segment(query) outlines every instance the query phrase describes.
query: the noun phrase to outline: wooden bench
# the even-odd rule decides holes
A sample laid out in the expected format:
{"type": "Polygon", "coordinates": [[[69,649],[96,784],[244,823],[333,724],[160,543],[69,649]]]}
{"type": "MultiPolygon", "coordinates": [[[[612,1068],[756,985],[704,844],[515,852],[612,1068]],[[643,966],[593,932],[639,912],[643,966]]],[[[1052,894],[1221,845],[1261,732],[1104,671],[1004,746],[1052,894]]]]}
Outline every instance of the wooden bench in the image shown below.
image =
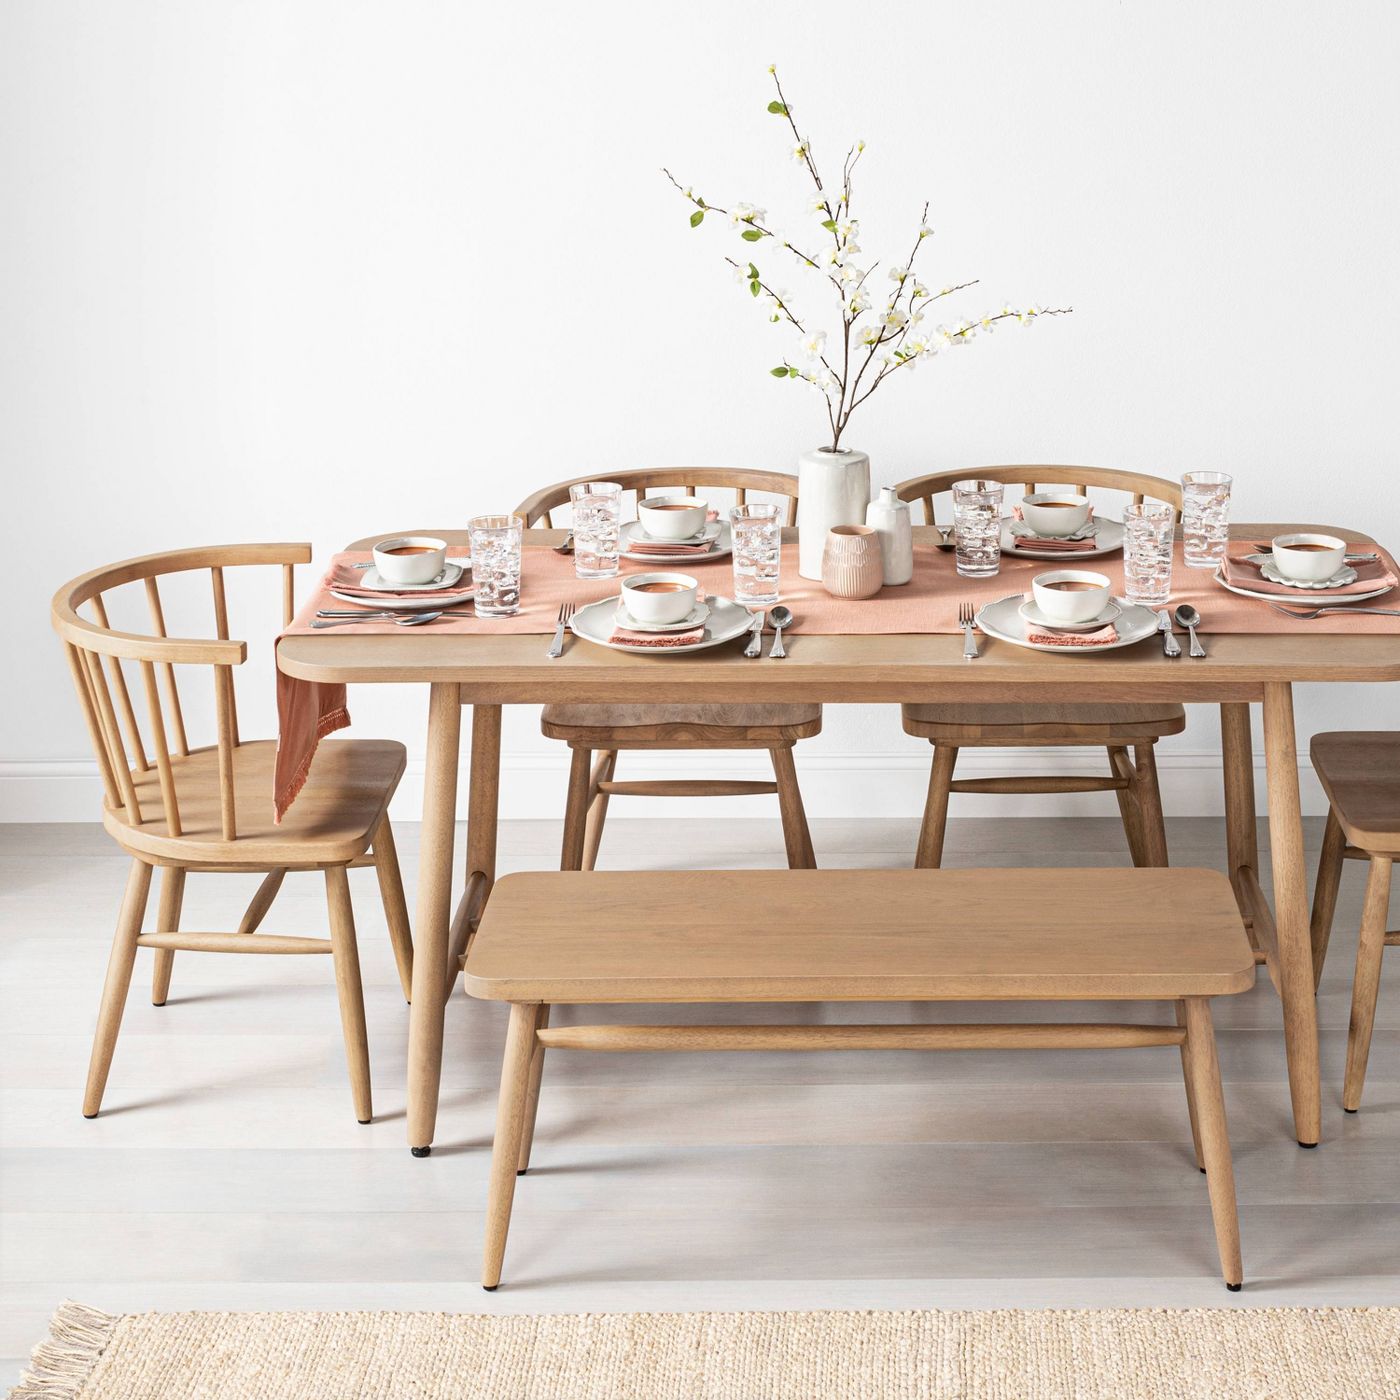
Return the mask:
{"type": "Polygon", "coordinates": [[[1180,1046],[1197,1163],[1205,1173],[1226,1286],[1239,1290],[1242,1272],[1232,1166],[1208,999],[1252,987],[1255,962],[1229,882],[1215,871],[1176,869],[634,872],[514,874],[497,882],[465,962],[467,992],[511,1004],[489,1188],[482,1286],[498,1286],[516,1180],[528,1167],[545,1048],[605,1051],[1079,1049],[1180,1046]],[[1175,1003],[1176,1024],[1111,1023],[724,1025],[548,1024],[554,1004],[978,1001],[1158,1000],[1175,1003]]]}

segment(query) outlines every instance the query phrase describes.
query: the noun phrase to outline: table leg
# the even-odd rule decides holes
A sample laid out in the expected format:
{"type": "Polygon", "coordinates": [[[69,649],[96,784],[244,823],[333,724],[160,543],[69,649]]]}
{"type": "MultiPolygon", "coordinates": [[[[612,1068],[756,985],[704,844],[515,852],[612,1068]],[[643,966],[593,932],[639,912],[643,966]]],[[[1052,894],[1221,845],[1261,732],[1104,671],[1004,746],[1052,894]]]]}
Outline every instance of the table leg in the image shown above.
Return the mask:
{"type": "Polygon", "coordinates": [[[1291,1095],[1297,1141],[1304,1147],[1314,1147],[1320,1139],[1321,1106],[1318,1037],[1291,684],[1271,681],[1264,686],[1264,736],[1268,783],[1269,826],[1281,995],[1291,1095]]]}
{"type": "Polygon", "coordinates": [[[428,1156],[434,1134],[441,1073],[444,1007],[443,994],[447,963],[460,736],[461,706],[459,688],[456,683],[434,683],[430,691],[423,815],[416,910],[408,1059],[407,1110],[408,1140],[413,1156],[428,1156]]]}

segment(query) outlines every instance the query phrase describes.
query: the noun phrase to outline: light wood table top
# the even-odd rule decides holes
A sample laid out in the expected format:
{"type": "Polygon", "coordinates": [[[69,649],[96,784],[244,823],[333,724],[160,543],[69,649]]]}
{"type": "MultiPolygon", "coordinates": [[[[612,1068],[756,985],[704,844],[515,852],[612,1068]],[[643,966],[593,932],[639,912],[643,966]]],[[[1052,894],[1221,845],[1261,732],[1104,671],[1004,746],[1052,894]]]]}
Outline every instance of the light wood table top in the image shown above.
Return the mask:
{"type": "MultiPolygon", "coordinates": [[[[546,635],[462,636],[409,628],[397,635],[356,636],[350,628],[281,639],[277,664],[285,673],[307,680],[356,683],[459,682],[466,698],[483,703],[647,701],[724,701],[897,702],[924,699],[936,687],[940,699],[985,699],[990,686],[1005,700],[1082,697],[1087,688],[1104,701],[1167,697],[1207,701],[1258,699],[1265,682],[1374,682],[1400,680],[1400,635],[1308,633],[1302,621],[1297,634],[1208,634],[1209,657],[1167,662],[1156,639],[1090,658],[1053,655],[980,638],[981,658],[969,664],[958,635],[803,635],[799,629],[784,636],[789,658],[781,663],[743,658],[739,644],[674,657],[640,657],[584,644],[569,645],[557,661],[545,657],[546,635]]],[[[1239,536],[1257,538],[1316,526],[1242,523],[1233,527],[1239,536]]],[[[526,531],[530,543],[558,543],[563,530],[526,531]]],[[[429,531],[453,544],[466,544],[466,531],[429,531]]],[[[1355,543],[1370,540],[1360,532],[1324,527],[1355,543]]],[[[916,540],[936,540],[928,527],[915,527],[916,540]]],[[[373,540],[362,540],[348,548],[367,549],[373,540]]]]}

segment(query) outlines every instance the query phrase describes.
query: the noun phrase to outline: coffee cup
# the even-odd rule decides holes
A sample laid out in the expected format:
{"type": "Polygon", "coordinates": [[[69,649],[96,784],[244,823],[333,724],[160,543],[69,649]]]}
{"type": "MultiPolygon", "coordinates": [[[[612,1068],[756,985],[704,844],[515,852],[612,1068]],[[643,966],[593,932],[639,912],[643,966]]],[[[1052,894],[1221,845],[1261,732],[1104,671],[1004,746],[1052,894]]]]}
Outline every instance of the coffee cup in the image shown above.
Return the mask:
{"type": "Polygon", "coordinates": [[[697,599],[698,582],[686,574],[667,572],[653,572],[628,576],[621,583],[621,600],[626,613],[637,622],[659,625],[674,624],[682,621],[694,611],[697,599]]]}
{"type": "Polygon", "coordinates": [[[703,527],[708,513],[708,504],[703,500],[688,496],[663,496],[638,500],[638,517],[646,534],[655,539],[679,541],[690,539],[699,534],[703,527]]]}
{"type": "Polygon", "coordinates": [[[1078,570],[1058,570],[1036,576],[1032,582],[1034,600],[1041,613],[1053,622],[1076,624],[1089,622],[1103,613],[1110,602],[1110,580],[1101,573],[1078,570]]]}
{"type": "Polygon", "coordinates": [[[1090,503],[1087,497],[1074,492],[1040,492],[1024,496],[1021,505],[1022,516],[1025,522],[1037,535],[1056,538],[1072,535],[1088,522],[1090,503]]]}
{"type": "Polygon", "coordinates": [[[381,579],[390,584],[411,585],[432,583],[444,571],[446,560],[446,543],[440,539],[423,536],[407,536],[382,540],[372,548],[374,564],[381,579]]]}
{"type": "Polygon", "coordinates": [[[1275,537],[1272,542],[1272,557],[1278,571],[1286,578],[1300,582],[1323,582],[1333,577],[1345,564],[1346,542],[1334,536],[1312,533],[1294,533],[1275,537]]]}

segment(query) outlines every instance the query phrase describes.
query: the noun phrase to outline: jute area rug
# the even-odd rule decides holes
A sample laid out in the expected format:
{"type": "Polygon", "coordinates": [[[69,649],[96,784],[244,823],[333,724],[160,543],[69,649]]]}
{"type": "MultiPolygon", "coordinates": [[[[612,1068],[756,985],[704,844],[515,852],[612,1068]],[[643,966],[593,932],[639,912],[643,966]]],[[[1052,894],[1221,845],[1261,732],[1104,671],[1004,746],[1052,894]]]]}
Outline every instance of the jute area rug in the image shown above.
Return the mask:
{"type": "Polygon", "coordinates": [[[1311,1400],[1369,1400],[1400,1395],[1400,1308],[1345,1309],[831,1312],[494,1316],[415,1313],[182,1313],[111,1316],[65,1302],[12,1400],[433,1400],[450,1397],[496,1400],[814,1400],[818,1397],[974,1400],[1311,1400]]]}

